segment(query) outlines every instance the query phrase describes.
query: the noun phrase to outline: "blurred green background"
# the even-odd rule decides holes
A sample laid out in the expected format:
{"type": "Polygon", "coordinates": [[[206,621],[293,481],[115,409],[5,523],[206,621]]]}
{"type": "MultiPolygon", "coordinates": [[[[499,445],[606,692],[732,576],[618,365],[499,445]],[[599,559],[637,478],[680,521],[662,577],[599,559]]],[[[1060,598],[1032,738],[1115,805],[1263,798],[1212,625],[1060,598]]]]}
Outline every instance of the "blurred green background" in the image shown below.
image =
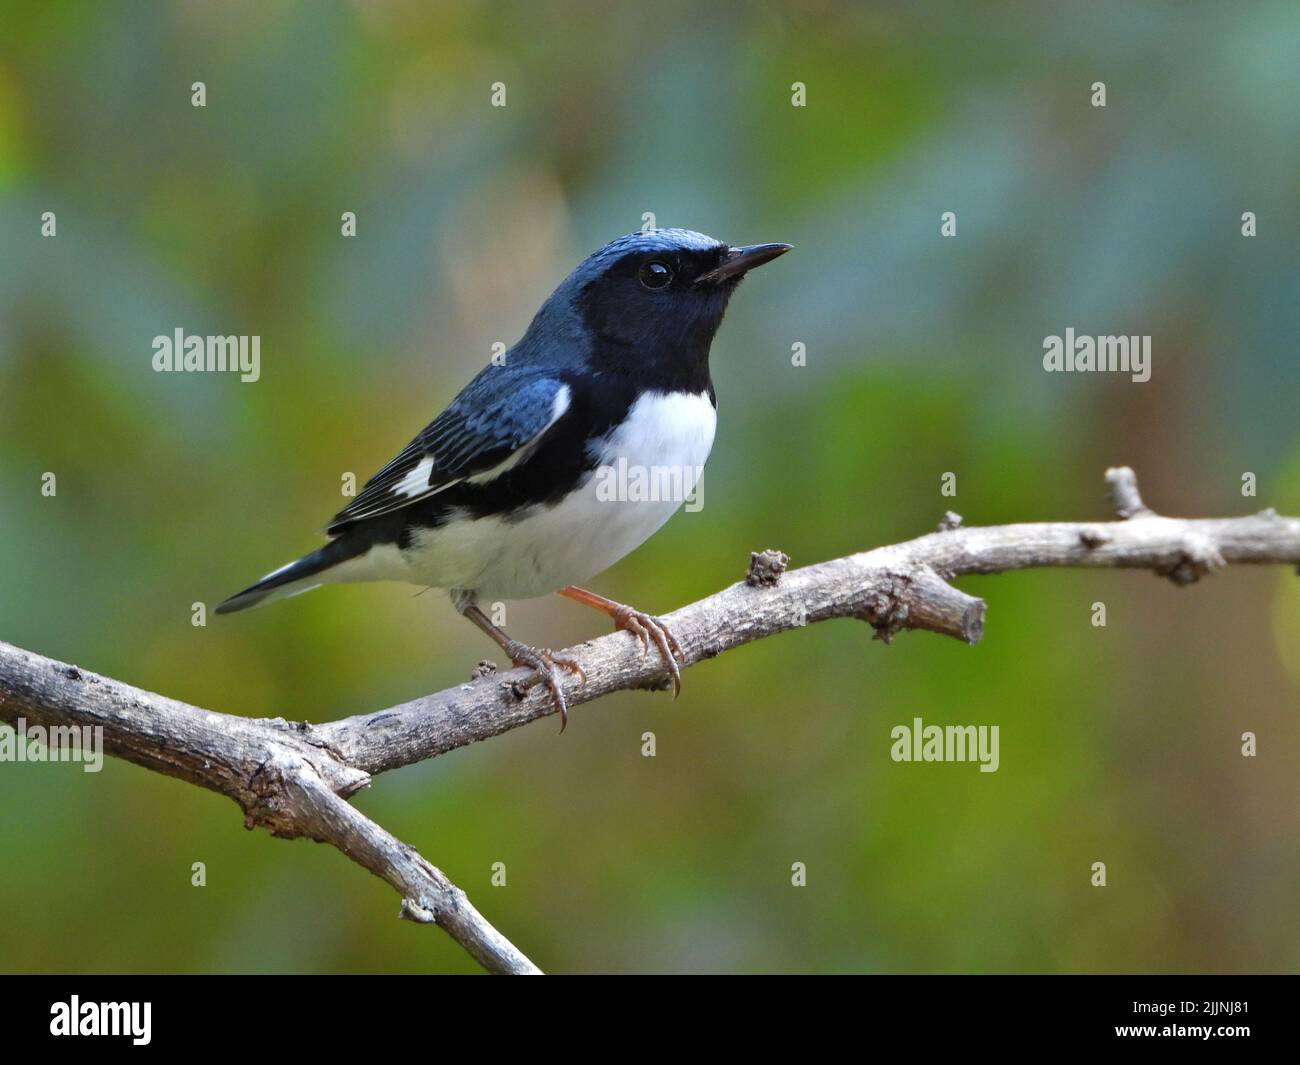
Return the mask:
{"type": "MultiPolygon", "coordinates": [[[[195,628],[190,604],[216,601],[315,545],[349,471],[364,481],[446,403],[584,254],[654,217],[736,242],[790,241],[797,250],[743,286],[712,351],[721,418],[701,512],[684,515],[592,587],[651,611],[668,611],[742,576],[750,550],[779,546],[800,565],[926,532],[949,506],[971,523],[1108,517],[1103,468],[1133,464],[1151,505],[1173,515],[1300,510],[1300,266],[1300,9],[1294,4],[752,4],[204,3],[84,5],[6,0],[0,27],[0,638],[214,710],[326,721],[459,683],[493,648],[437,594],[392,584],[336,588],[195,628]],[[175,330],[261,335],[262,380],[152,372],[152,337],[175,330]],[[1153,336],[1153,378],[1043,373],[1042,340],[1065,330],[1153,336]],[[341,212],[357,212],[358,236],[340,236],[341,212]],[[957,498],[939,495],[944,471],[958,473],[957,498]],[[940,238],[940,213],[952,210],[959,235],[940,238]],[[57,213],[57,238],[40,237],[43,211],[57,213]],[[1092,82],[1106,82],[1108,107],[1089,105],[1092,82]],[[1241,212],[1257,213],[1258,237],[1241,236],[1241,212]],[[1258,475],[1259,497],[1242,498],[1242,472],[1258,475]],[[191,107],[192,82],[206,82],[207,108],[191,107]],[[57,497],[40,495],[42,472],[58,474],[57,497]],[[807,107],[791,107],[792,82],[807,84],[807,107]]],[[[547,971],[1290,971],[1300,966],[1300,813],[1297,809],[1300,580],[1277,567],[1234,570],[1185,591],[1144,573],[1034,571],[960,582],[990,602],[985,641],[977,647],[913,633],[884,648],[861,623],[828,623],[749,646],[689,670],[681,699],[629,692],[580,709],[562,738],[549,721],[381,778],[355,802],[442,868],[547,971]],[[1001,770],[891,762],[889,729],[912,720],[1001,726],[1001,770]],[[1240,756],[1244,730],[1259,734],[1259,757],[1240,756]],[[1096,860],[1107,862],[1109,887],[1089,885],[1096,860]],[[492,862],[507,863],[507,886],[489,886],[492,862]],[[793,861],[807,863],[808,886],[790,885],[793,861]],[[1108,627],[1091,626],[1093,602],[1107,603],[1108,627]]],[[[475,971],[448,937],[399,921],[394,893],[330,849],[246,832],[228,800],[114,760],[97,776],[70,766],[0,764],[0,968],[10,971],[475,971]],[[207,887],[189,885],[193,861],[207,863],[207,887]]],[[[513,635],[558,647],[605,631],[603,619],[554,597],[510,606],[513,635]]]]}

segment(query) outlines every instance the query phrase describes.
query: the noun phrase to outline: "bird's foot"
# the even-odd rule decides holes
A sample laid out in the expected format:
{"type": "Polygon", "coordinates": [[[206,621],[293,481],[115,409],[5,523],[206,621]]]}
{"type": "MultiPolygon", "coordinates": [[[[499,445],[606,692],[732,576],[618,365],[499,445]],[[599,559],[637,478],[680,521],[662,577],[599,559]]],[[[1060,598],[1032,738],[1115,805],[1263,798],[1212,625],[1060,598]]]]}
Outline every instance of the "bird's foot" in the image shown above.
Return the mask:
{"type": "Polygon", "coordinates": [[[511,639],[503,648],[510,657],[514,666],[534,669],[534,676],[520,686],[525,692],[538,684],[545,684],[555,707],[561,718],[561,733],[567,726],[567,702],[561,685],[563,671],[577,676],[582,684],[586,683],[587,677],[579,664],[573,659],[555,654],[548,649],[532,647],[511,639]]]}
{"type": "Polygon", "coordinates": [[[653,640],[668,668],[675,698],[679,695],[681,687],[681,676],[678,658],[685,662],[685,655],[677,639],[660,618],[643,613],[623,604],[616,604],[610,615],[618,629],[632,632],[641,643],[643,657],[648,653],[649,640],[653,640]]]}

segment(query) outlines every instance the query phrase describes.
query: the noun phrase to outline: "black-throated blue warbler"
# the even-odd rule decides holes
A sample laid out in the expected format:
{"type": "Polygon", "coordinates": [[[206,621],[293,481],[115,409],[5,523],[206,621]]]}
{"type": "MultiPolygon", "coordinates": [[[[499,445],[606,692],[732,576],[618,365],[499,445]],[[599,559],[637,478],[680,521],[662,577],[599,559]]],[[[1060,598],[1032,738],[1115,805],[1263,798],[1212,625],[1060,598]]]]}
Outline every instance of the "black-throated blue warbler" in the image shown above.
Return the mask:
{"type": "Polygon", "coordinates": [[[219,604],[216,612],[225,614],[332,582],[397,580],[449,590],[457,609],[497,642],[516,666],[529,666],[547,687],[563,721],[568,717],[560,671],[584,675],[573,660],[514,641],[482,612],[476,601],[533,597],[555,592],[600,610],[640,639],[644,652],[652,640],[663,657],[676,693],[680,688],[677,641],[659,619],[574,586],[613,565],[663,526],[689,494],[715,440],[716,400],[707,357],[730,298],[747,272],[791,249],[781,242],[735,247],[690,230],[657,229],[621,236],[584,260],[547,299],[518,343],[479,373],[438,417],[374,477],[326,529],[330,542],[219,604]],[[618,468],[680,471],[675,498],[612,499],[599,491],[598,474],[618,468]]]}

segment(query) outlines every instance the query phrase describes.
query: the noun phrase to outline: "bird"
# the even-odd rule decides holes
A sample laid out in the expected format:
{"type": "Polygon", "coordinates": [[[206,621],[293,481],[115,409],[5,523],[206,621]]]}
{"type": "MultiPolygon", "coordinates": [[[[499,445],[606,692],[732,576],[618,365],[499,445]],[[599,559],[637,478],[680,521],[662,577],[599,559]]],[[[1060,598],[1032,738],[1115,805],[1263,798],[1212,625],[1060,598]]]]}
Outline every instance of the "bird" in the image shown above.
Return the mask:
{"type": "Polygon", "coordinates": [[[676,696],[680,691],[680,643],[660,618],[579,587],[633,551],[663,526],[695,488],[714,442],[717,399],[708,364],[711,345],[733,294],[749,271],[791,250],[785,242],[734,246],[692,230],[654,227],[619,237],[585,258],[546,299],[517,343],[482,369],[436,418],[371,479],[327,525],[325,546],[273,571],[216,606],[216,614],[228,614],[333,583],[393,580],[449,591],[454,608],[490,637],[517,666],[532,669],[524,690],[544,683],[564,728],[568,721],[564,674],[587,680],[576,660],[513,639],[484,613],[479,602],[532,598],[555,593],[607,614],[616,628],[635,634],[645,655],[654,643],[676,696]],[[610,470],[671,471],[672,492],[618,492],[610,470]]]}

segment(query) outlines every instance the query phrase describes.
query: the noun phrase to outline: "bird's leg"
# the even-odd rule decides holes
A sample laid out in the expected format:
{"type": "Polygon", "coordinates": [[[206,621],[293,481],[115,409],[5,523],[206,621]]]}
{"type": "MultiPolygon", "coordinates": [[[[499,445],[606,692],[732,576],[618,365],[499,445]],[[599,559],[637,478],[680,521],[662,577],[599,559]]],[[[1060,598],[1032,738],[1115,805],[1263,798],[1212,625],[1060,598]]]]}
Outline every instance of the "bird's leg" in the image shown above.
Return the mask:
{"type": "Polygon", "coordinates": [[[648,640],[653,640],[667,665],[673,686],[674,698],[680,693],[681,679],[678,657],[685,661],[685,655],[677,639],[663,622],[658,618],[586,590],[573,586],[568,586],[559,590],[558,594],[601,611],[613,620],[617,629],[624,629],[633,633],[641,642],[643,657],[648,650],[648,640]]]}
{"type": "Polygon", "coordinates": [[[570,658],[557,655],[548,649],[535,648],[515,640],[489,619],[476,604],[473,596],[466,593],[455,593],[452,598],[456,609],[501,647],[516,667],[528,667],[534,670],[534,677],[523,687],[530,688],[539,683],[544,683],[561,718],[561,732],[567,727],[567,703],[561,685],[561,670],[574,674],[585,684],[587,677],[577,662],[570,658]]]}

